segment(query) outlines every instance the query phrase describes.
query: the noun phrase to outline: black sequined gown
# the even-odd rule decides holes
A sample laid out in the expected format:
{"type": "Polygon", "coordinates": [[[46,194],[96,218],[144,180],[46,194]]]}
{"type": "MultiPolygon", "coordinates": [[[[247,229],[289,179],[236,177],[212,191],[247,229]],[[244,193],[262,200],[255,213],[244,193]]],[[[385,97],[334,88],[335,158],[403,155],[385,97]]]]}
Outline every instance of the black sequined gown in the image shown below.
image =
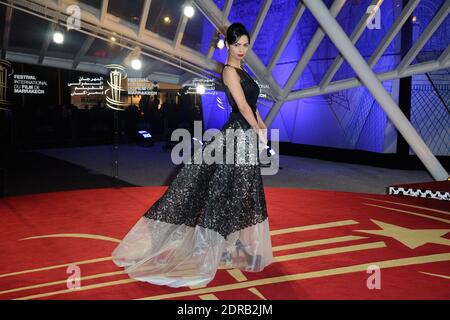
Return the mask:
{"type": "MultiPolygon", "coordinates": [[[[223,138],[226,129],[249,129],[250,125],[241,114],[230,92],[221,80],[232,109],[229,118],[220,131],[221,135],[216,135],[195,152],[200,152],[213,140],[234,144],[234,160],[233,164],[223,163],[192,163],[193,158],[182,167],[165,192],[146,212],[131,229],[112,253],[114,264],[125,268],[125,272],[132,278],[150,283],[174,287],[189,286],[204,286],[213,279],[218,268],[236,268],[253,272],[261,271],[273,260],[268,218],[259,158],[255,140],[243,135],[229,141],[223,138]],[[240,162],[244,157],[247,162],[240,162]]],[[[255,113],[259,91],[259,86],[245,70],[236,67],[247,102],[255,113]]]]}

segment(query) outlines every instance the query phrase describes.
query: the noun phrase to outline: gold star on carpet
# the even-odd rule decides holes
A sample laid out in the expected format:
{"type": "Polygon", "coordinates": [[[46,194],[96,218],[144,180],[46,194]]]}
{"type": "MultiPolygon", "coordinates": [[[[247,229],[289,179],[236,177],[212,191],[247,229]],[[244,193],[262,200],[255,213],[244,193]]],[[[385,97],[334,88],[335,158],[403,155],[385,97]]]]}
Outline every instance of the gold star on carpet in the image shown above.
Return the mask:
{"type": "Polygon", "coordinates": [[[354,231],[390,237],[393,238],[412,249],[414,249],[425,244],[430,243],[440,244],[450,246],[450,239],[443,238],[443,236],[450,232],[450,229],[411,229],[398,226],[370,219],[372,222],[379,226],[383,230],[354,230],[354,231]]]}

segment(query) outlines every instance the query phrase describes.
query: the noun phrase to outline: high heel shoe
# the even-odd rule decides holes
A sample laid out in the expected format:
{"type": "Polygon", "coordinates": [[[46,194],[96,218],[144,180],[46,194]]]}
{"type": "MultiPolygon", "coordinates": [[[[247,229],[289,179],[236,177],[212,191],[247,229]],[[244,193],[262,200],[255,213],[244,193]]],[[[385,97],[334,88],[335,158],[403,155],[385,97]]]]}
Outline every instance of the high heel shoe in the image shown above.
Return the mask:
{"type": "Polygon", "coordinates": [[[251,255],[246,249],[243,243],[239,240],[237,240],[236,245],[238,256],[241,250],[243,252],[245,256],[247,261],[247,265],[253,269],[259,269],[261,264],[261,255],[251,255]]]}
{"type": "Polygon", "coordinates": [[[222,253],[221,262],[222,262],[226,265],[231,265],[232,263],[232,257],[231,253],[230,253],[226,251],[222,253]]]}

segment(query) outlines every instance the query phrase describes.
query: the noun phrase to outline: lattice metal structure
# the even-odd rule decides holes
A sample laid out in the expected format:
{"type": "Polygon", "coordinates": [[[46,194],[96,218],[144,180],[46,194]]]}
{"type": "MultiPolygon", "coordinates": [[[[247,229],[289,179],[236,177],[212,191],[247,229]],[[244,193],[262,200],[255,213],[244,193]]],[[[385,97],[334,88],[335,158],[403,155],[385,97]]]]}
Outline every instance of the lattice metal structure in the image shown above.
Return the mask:
{"type": "Polygon", "coordinates": [[[437,85],[437,88],[433,88],[430,84],[418,84],[413,85],[411,98],[414,104],[420,105],[420,108],[413,108],[411,111],[411,120],[420,135],[429,147],[436,154],[446,154],[449,148],[450,126],[450,111],[448,108],[448,102],[450,89],[450,85],[437,85]],[[447,103],[444,103],[444,99],[446,99],[447,103]]]}
{"type": "MultiPolygon", "coordinates": [[[[264,64],[250,47],[245,61],[257,79],[269,85],[269,93],[273,100],[269,114],[264,120],[269,127],[285,102],[313,96],[325,95],[360,86],[366,87],[432,175],[437,180],[446,180],[449,175],[382,85],[381,81],[397,79],[444,69],[450,67],[450,45],[437,58],[415,64],[411,64],[450,12],[450,0],[445,0],[431,21],[395,69],[375,74],[373,68],[421,1],[417,0],[409,1],[371,55],[367,62],[355,46],[367,25],[374,17],[384,0],[374,0],[370,3],[373,9],[362,16],[349,37],[335,19],[345,4],[347,0],[334,0],[330,7],[325,6],[322,0],[302,0],[298,4],[276,46],[268,64],[264,64]],[[283,87],[273,78],[272,71],[292,36],[307,8],[320,24],[283,87]],[[326,34],[340,51],[318,85],[298,90],[293,89],[326,34]],[[332,80],[345,60],[355,72],[355,77],[337,81],[332,80]]],[[[72,5],[79,5],[82,10],[81,32],[88,36],[81,45],[74,59],[70,60],[74,69],[86,62],[85,55],[96,38],[108,41],[113,35],[120,38],[119,45],[130,50],[139,47],[142,54],[154,60],[142,73],[145,77],[157,63],[164,63],[175,67],[185,72],[178,76],[179,84],[193,76],[212,77],[221,72],[222,64],[212,59],[214,49],[214,34],[209,48],[206,54],[187,48],[182,43],[188,19],[183,16],[179,19],[173,40],[168,41],[146,28],[153,0],[139,0],[142,5],[138,24],[131,24],[108,11],[109,0],[96,0],[100,4],[96,7],[87,6],[84,1],[62,0],[0,0],[6,6],[2,56],[14,61],[16,53],[9,52],[8,43],[12,10],[18,10],[63,25],[68,16],[66,9],[72,5]]],[[[194,4],[218,32],[224,34],[229,23],[228,17],[234,0],[227,0],[221,9],[211,0],[193,0],[188,2],[194,4]]],[[[256,40],[273,0],[263,0],[258,15],[251,31],[251,38],[256,40]]],[[[50,65],[51,58],[47,57],[49,41],[45,41],[36,57],[38,62],[50,65]]]]}

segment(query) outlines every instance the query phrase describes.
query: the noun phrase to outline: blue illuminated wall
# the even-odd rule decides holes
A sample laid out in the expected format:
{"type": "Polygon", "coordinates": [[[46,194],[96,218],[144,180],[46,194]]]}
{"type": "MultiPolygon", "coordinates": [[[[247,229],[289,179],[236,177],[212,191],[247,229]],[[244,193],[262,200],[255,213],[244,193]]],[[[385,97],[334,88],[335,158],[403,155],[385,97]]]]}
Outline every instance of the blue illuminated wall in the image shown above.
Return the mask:
{"type": "MultiPolygon", "coordinates": [[[[446,156],[450,155],[450,114],[449,110],[450,100],[450,79],[448,70],[440,70],[418,75],[412,77],[411,108],[411,122],[419,134],[427,145],[435,155],[439,155],[446,156]]],[[[447,16],[443,23],[438,28],[415,59],[412,64],[416,64],[425,61],[437,59],[450,43],[450,17],[447,16]]],[[[413,42],[414,44],[433,18],[438,9],[443,5],[444,0],[425,0],[413,11],[416,19],[413,25],[413,42]]],[[[415,154],[411,149],[409,154],[415,154]]]]}
{"type": "MultiPolygon", "coordinates": [[[[363,150],[377,152],[395,152],[397,133],[391,122],[387,118],[384,112],[366,88],[361,86],[356,88],[333,93],[284,103],[280,111],[270,127],[280,129],[280,140],[293,143],[363,150]]],[[[257,38],[250,41],[254,42],[253,49],[261,61],[267,65],[299,1],[295,0],[274,0],[257,38]]],[[[283,87],[318,27],[318,23],[309,11],[305,10],[300,22],[277,63],[272,74],[275,80],[283,87]]],[[[326,35],[293,89],[297,90],[318,85],[338,53],[336,47],[326,35]]],[[[380,29],[366,29],[355,45],[367,61],[401,10],[401,0],[385,0],[382,4],[380,12],[380,29]]],[[[226,120],[230,110],[225,96],[221,91],[217,96],[203,96],[203,103],[205,114],[205,128],[219,128],[226,120]],[[226,102],[219,106],[217,101],[226,102]]],[[[241,22],[251,31],[263,2],[262,0],[235,0],[229,18],[229,22],[241,22]]],[[[337,18],[338,22],[349,36],[371,2],[370,0],[347,1],[337,18]]],[[[382,72],[394,69],[400,60],[400,36],[397,36],[374,67],[375,72],[382,72]]],[[[345,60],[332,81],[354,77],[355,73],[345,60]]],[[[398,80],[383,82],[384,87],[392,96],[398,102],[398,80]]],[[[216,50],[212,58],[224,63],[227,57],[226,49],[216,50]]],[[[263,118],[268,114],[269,107],[258,103],[258,109],[263,118]]],[[[214,0],[219,9],[223,8],[225,0],[214,0]]],[[[333,1],[324,1],[329,8],[333,1]]]]}

